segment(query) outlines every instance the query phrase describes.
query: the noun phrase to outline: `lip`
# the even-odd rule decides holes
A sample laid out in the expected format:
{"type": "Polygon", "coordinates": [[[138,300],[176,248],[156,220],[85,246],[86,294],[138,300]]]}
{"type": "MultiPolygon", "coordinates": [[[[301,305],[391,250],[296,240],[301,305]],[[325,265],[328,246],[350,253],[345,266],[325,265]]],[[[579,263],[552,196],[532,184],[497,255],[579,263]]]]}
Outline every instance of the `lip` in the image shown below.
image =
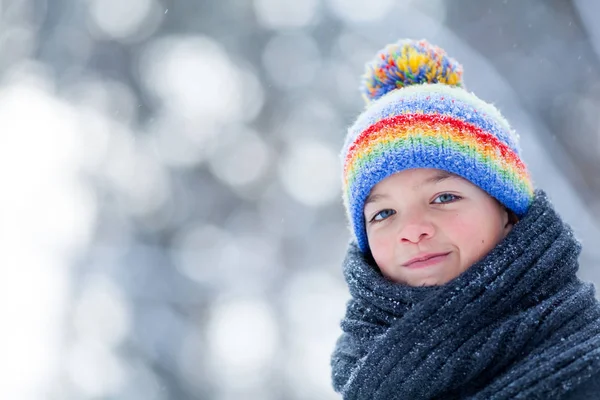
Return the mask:
{"type": "Polygon", "coordinates": [[[450,252],[444,253],[436,253],[422,254],[406,262],[401,266],[408,268],[422,268],[430,266],[438,263],[446,259],[450,252]]]}

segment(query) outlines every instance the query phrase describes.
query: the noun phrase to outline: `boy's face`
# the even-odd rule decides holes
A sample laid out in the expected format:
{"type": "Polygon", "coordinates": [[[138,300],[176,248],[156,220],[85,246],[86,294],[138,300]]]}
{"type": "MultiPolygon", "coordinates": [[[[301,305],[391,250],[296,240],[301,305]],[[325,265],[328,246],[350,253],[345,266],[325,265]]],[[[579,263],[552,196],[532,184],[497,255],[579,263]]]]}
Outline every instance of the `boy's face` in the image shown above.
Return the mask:
{"type": "Polygon", "coordinates": [[[393,281],[413,286],[442,285],[458,276],[494,248],[513,229],[508,214],[502,205],[477,186],[458,176],[436,169],[412,169],[397,173],[381,181],[373,188],[365,204],[364,214],[369,245],[373,256],[384,276],[393,281]]]}

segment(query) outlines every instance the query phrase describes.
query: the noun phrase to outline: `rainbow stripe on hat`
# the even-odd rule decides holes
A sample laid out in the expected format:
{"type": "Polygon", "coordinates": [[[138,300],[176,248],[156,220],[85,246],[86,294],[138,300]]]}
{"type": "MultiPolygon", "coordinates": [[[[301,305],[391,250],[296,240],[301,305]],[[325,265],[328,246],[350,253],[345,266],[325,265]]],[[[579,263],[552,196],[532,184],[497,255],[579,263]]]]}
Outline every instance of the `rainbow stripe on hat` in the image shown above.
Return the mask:
{"type": "Polygon", "coordinates": [[[439,83],[429,84],[425,83],[392,91],[373,102],[359,117],[349,130],[342,154],[344,203],[360,249],[365,253],[369,250],[363,213],[364,203],[372,188],[379,182],[394,173],[413,168],[437,168],[459,175],[483,189],[519,216],[524,216],[533,199],[534,188],[528,171],[519,154],[518,137],[496,108],[463,89],[439,83]]]}

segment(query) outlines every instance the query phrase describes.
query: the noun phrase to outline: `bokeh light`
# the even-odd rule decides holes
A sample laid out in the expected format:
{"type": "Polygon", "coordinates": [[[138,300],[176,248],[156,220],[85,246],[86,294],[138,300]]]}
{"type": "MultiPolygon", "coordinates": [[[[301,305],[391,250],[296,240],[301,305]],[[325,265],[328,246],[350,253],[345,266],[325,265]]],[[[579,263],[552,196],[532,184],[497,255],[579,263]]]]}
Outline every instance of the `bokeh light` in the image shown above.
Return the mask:
{"type": "Polygon", "coordinates": [[[116,355],[112,350],[94,341],[81,340],[72,343],[66,362],[66,367],[69,378],[73,383],[79,396],[84,398],[89,397],[95,398],[116,395],[121,389],[125,383],[127,378],[126,366],[124,364],[124,360],[116,355]]]}
{"type": "Polygon", "coordinates": [[[262,57],[263,64],[273,83],[278,87],[284,89],[293,89],[307,86],[316,78],[320,67],[320,55],[318,46],[314,39],[308,35],[303,33],[296,32],[294,33],[283,33],[274,35],[266,45],[262,57]]]}
{"type": "Polygon", "coordinates": [[[261,299],[242,299],[228,300],[215,304],[208,322],[206,334],[209,347],[208,362],[211,367],[211,373],[214,377],[231,382],[231,386],[236,386],[244,388],[262,384],[268,379],[278,347],[279,335],[277,323],[272,309],[267,302],[261,299]]]}
{"type": "MultiPolygon", "coordinates": [[[[358,0],[345,1],[343,0],[328,0],[328,4],[332,12],[339,18],[352,23],[368,22],[380,20],[384,17],[391,11],[395,4],[394,0],[377,0],[369,2],[369,3],[358,0]]],[[[407,0],[404,0],[399,3],[405,2],[407,0]]]]}
{"type": "Polygon", "coordinates": [[[254,116],[260,109],[262,95],[260,85],[250,71],[238,68],[236,62],[228,56],[223,48],[214,40],[207,37],[195,36],[175,36],[160,39],[150,44],[140,58],[140,71],[143,81],[149,92],[157,96],[162,105],[172,113],[188,118],[200,117],[228,121],[235,120],[244,121],[254,116]]]}
{"type": "Polygon", "coordinates": [[[250,184],[259,179],[265,174],[270,163],[270,150],[268,146],[264,141],[257,133],[242,127],[231,128],[231,133],[224,141],[222,135],[218,141],[219,143],[212,153],[210,164],[211,171],[221,180],[232,186],[241,186],[250,184]]]}
{"type": "Polygon", "coordinates": [[[129,41],[140,40],[151,35],[158,27],[162,19],[164,12],[158,0],[135,0],[129,1],[125,4],[115,0],[91,0],[88,2],[89,22],[92,33],[104,38],[116,40],[129,41]]]}
{"type": "Polygon", "coordinates": [[[331,148],[316,140],[300,139],[290,142],[279,170],[281,182],[288,193],[299,202],[312,206],[319,206],[329,203],[338,197],[341,189],[340,168],[337,156],[331,148]]]}
{"type": "Polygon", "coordinates": [[[311,24],[315,21],[320,4],[320,0],[308,0],[301,2],[289,2],[273,0],[254,0],[254,7],[256,15],[262,25],[274,29],[301,28],[311,24]]]}

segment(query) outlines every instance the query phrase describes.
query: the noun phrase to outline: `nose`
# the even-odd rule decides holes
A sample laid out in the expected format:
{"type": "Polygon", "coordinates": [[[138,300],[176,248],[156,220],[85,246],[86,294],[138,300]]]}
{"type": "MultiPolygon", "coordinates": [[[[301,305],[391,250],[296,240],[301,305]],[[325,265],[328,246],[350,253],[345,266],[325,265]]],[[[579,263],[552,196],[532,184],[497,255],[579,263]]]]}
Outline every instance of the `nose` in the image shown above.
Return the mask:
{"type": "Polygon", "coordinates": [[[400,228],[399,237],[400,242],[407,243],[418,243],[425,239],[430,238],[434,235],[435,231],[434,225],[421,213],[416,213],[409,217],[400,228]]]}

